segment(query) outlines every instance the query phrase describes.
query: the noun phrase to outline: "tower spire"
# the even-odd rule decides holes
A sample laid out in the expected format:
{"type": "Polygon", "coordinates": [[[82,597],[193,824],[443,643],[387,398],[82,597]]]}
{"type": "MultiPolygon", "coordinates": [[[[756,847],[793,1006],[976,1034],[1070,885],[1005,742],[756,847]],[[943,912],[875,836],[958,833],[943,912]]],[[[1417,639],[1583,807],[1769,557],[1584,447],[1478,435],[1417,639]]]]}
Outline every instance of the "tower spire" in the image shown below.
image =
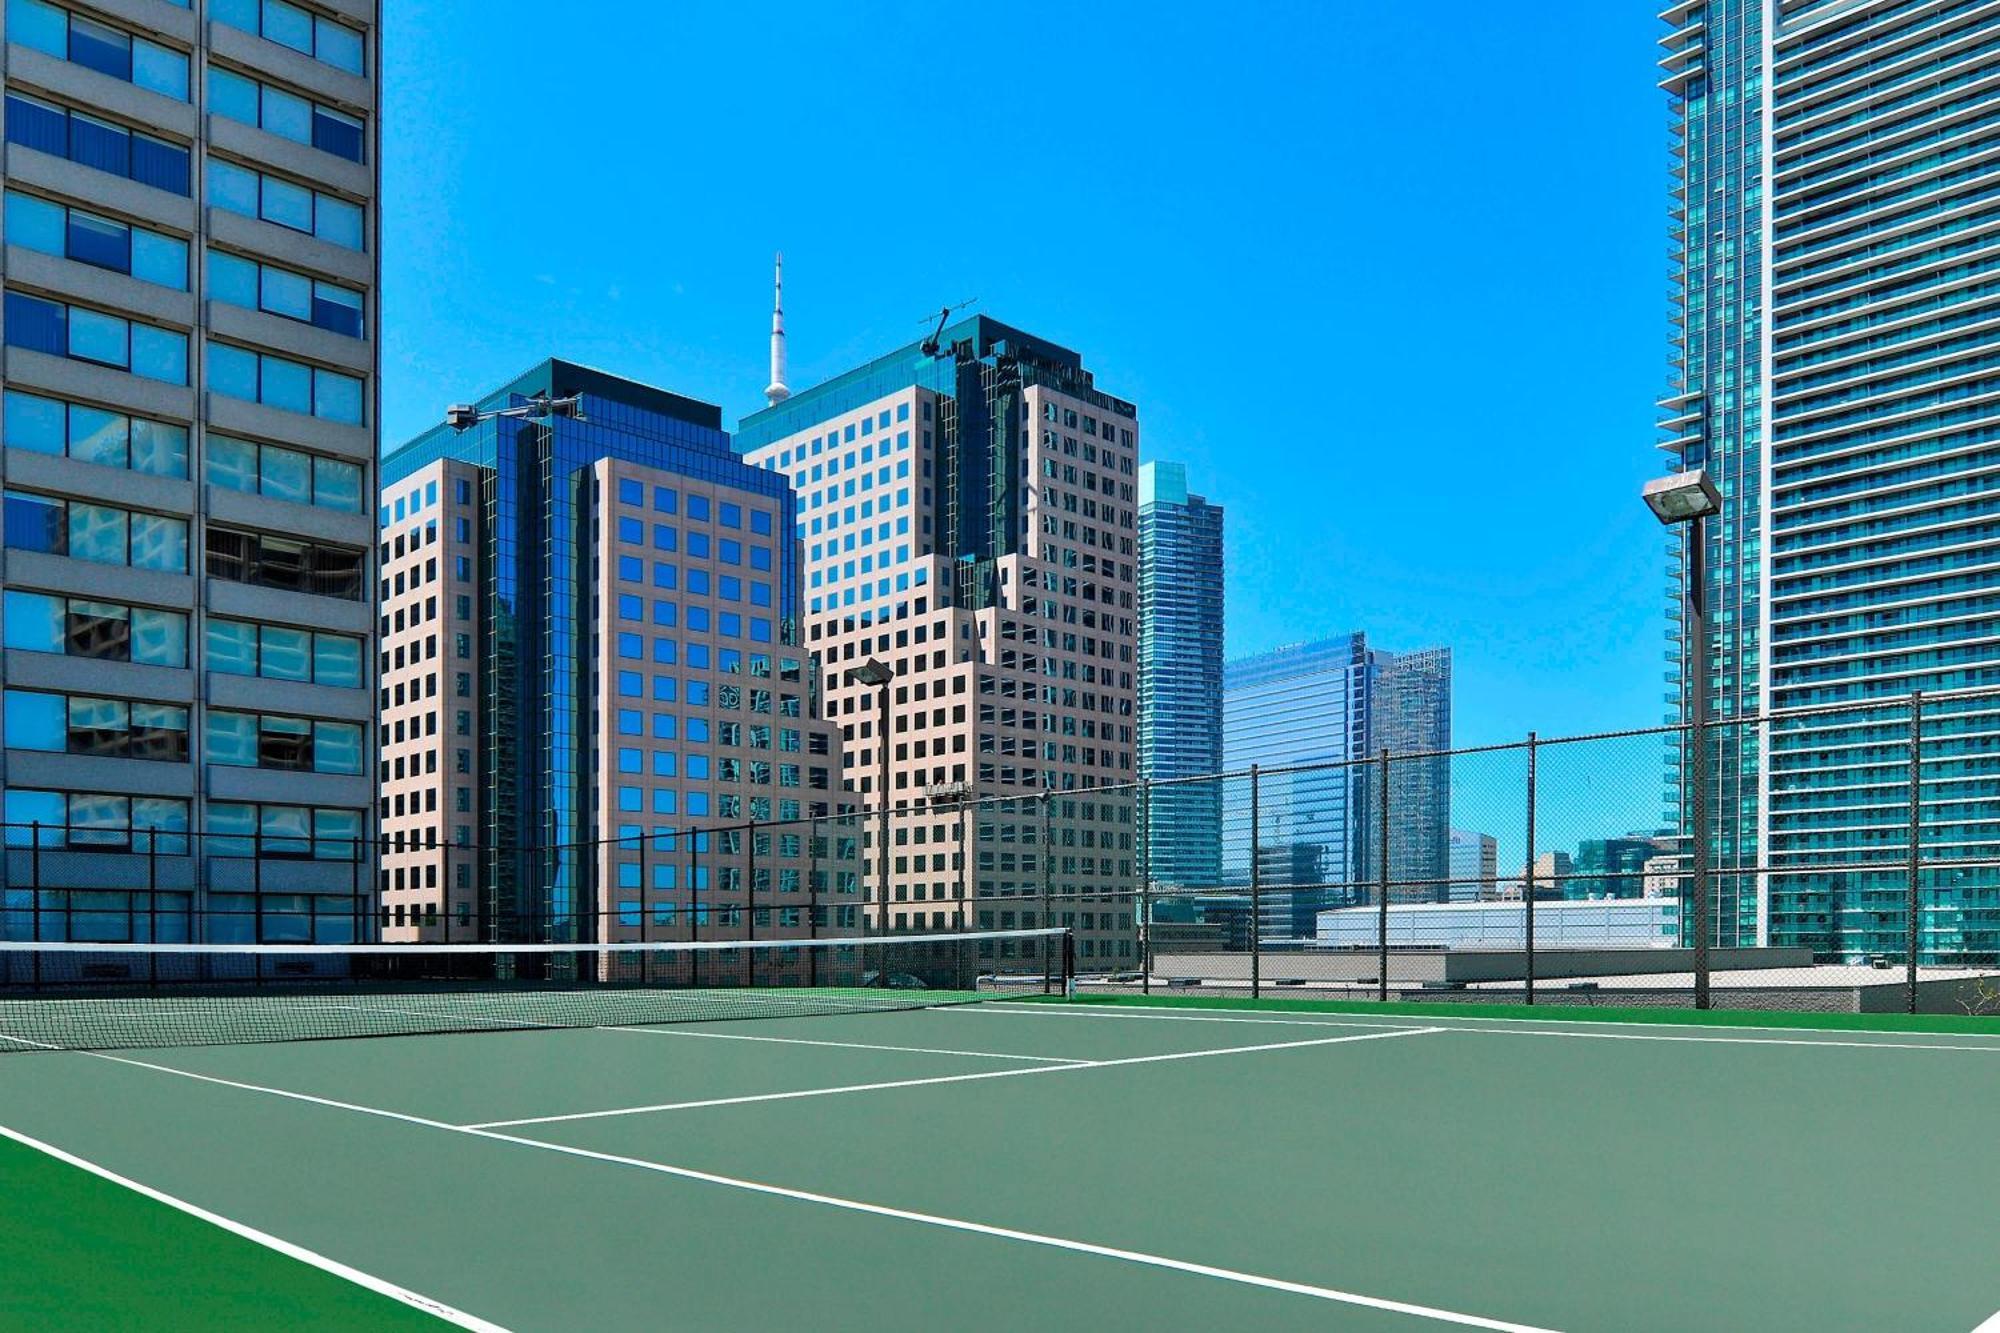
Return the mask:
{"type": "Polygon", "coordinates": [[[770,341],[770,382],[764,392],[769,405],[774,406],[788,398],[791,392],[785,382],[786,366],[786,349],[782,300],[782,253],[778,252],[774,260],[774,303],[770,341]]]}

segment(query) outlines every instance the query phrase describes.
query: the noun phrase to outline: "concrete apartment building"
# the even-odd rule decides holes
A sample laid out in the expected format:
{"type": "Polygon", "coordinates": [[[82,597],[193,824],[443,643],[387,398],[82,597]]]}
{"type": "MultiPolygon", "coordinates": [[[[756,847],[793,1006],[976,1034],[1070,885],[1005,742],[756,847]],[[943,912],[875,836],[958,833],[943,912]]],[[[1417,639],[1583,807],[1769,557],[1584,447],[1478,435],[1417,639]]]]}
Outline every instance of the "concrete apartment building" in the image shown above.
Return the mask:
{"type": "Polygon", "coordinates": [[[383,899],[389,939],[687,940],[853,933],[860,928],[858,804],[843,792],[840,742],[822,713],[818,668],[799,642],[800,570],[794,493],[785,477],[746,465],[731,452],[717,407],[554,359],[485,396],[479,409],[529,408],[535,415],[489,419],[462,431],[441,424],[389,456],[381,498],[383,899]],[[536,402],[574,397],[580,416],[540,413],[536,402]]]}
{"type": "Polygon", "coordinates": [[[799,497],[796,534],[804,553],[806,645],[821,668],[852,781],[871,808],[886,800],[894,810],[889,899],[870,914],[893,930],[1071,925],[1080,967],[1115,966],[1135,960],[1133,795],[1135,771],[1137,408],[1098,389],[1079,354],[981,315],[793,396],[775,354],[770,406],[740,421],[735,446],[754,465],[786,478],[799,497]],[[892,668],[892,736],[877,735],[875,689],[850,680],[850,671],[875,658],[892,668]],[[884,745],[890,748],[888,792],[876,777],[884,745]],[[960,817],[974,848],[969,868],[961,857],[960,817]]]}
{"type": "Polygon", "coordinates": [[[9,935],[338,942],[369,930],[372,913],[373,641],[370,500],[377,486],[379,51],[374,0],[62,0],[7,0],[4,53],[4,458],[4,757],[9,935]],[[156,852],[156,859],[94,855],[93,850],[156,852]]]}

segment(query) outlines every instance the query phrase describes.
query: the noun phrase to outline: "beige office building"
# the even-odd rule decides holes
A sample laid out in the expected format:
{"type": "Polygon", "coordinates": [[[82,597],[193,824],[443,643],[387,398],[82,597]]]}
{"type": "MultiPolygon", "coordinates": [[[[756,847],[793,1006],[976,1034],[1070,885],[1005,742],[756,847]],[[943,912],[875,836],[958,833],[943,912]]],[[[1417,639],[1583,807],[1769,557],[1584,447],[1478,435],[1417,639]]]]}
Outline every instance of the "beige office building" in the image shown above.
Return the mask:
{"type": "MultiPolygon", "coordinates": [[[[772,405],[740,422],[735,445],[754,464],[785,476],[799,497],[796,534],[804,552],[806,644],[822,669],[832,719],[840,725],[850,780],[870,808],[892,805],[889,901],[871,906],[890,931],[1066,925],[1075,929],[1078,968],[1097,971],[1135,962],[1134,740],[1136,685],[1136,483],[1138,432],[1135,406],[1099,391],[1077,353],[978,316],[795,396],[774,367],[772,405]],[[878,735],[876,689],[851,679],[851,671],[874,658],[891,668],[891,735],[878,735]],[[887,747],[889,791],[876,775],[887,747]],[[962,858],[961,825],[973,855],[962,858]]],[[[877,880],[872,846],[867,891],[877,880]]]]}

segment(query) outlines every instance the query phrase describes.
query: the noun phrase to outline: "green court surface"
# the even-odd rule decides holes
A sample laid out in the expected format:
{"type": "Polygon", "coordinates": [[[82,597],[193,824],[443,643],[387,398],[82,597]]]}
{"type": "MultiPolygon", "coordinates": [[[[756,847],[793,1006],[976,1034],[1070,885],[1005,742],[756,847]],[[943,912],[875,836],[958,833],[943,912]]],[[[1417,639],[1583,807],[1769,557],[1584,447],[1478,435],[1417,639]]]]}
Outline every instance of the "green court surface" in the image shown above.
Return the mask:
{"type": "Polygon", "coordinates": [[[2000,1034],[1636,1023],[1382,1010],[1363,1013],[997,1002],[892,1012],[607,1029],[542,1030],[0,1057],[0,1126],[297,1249],[291,1258],[19,1144],[0,1149],[7,1279],[0,1287],[0,1325],[46,1327],[407,1327],[433,1318],[392,1297],[418,1293],[473,1328],[1173,1329],[1976,1330],[2000,1310],[1994,1226],[2000,1203],[2000,1034]],[[369,1277],[375,1292],[310,1266],[314,1258],[369,1277]]]}

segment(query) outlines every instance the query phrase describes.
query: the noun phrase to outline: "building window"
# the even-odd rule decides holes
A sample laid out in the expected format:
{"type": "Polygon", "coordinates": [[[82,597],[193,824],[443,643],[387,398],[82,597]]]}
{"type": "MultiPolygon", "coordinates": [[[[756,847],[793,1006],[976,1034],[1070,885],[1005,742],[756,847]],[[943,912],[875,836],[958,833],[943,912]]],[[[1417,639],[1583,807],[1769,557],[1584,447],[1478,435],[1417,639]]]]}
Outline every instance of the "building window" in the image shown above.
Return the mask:
{"type": "Polygon", "coordinates": [[[337,69],[357,75],[364,74],[364,33],[283,0],[211,0],[208,13],[211,18],[310,56],[337,69]]]}
{"type": "Polygon", "coordinates": [[[365,597],[365,553],[352,549],[263,534],[239,532],[211,525],[207,531],[207,572],[211,576],[282,590],[359,601],[365,597]]]}
{"type": "Polygon", "coordinates": [[[9,689],[4,697],[4,727],[6,748],[184,763],[188,758],[188,708],[175,705],[9,689]]]}
{"type": "MultiPolygon", "coordinates": [[[[362,381],[357,377],[226,344],[208,343],[208,384],[211,390],[228,396],[344,424],[362,424],[362,381]]],[[[9,294],[10,339],[13,296],[9,294]]]]}
{"type": "Polygon", "coordinates": [[[284,317],[357,339],[364,337],[363,293],[278,267],[218,251],[208,252],[208,295],[227,303],[284,317]]]}
{"type": "Polygon", "coordinates": [[[5,97],[6,141],[40,151],[185,197],[191,193],[190,149],[50,102],[10,92],[5,97]]]}
{"type": "Polygon", "coordinates": [[[9,588],[0,603],[4,610],[4,646],[9,649],[172,667],[186,667],[188,623],[185,613],[64,597],[60,595],[9,588]]]}
{"type": "Polygon", "coordinates": [[[186,800],[7,788],[3,796],[7,846],[77,847],[127,849],[141,853],[155,849],[169,855],[186,855],[188,848],[189,808],[186,800]]]}
{"type": "Polygon", "coordinates": [[[24,492],[8,491],[4,497],[4,543],[7,548],[64,556],[90,562],[187,573],[188,520],[24,492]]]}
{"type": "Polygon", "coordinates": [[[187,242],[168,235],[9,189],[5,195],[5,231],[10,244],[120,273],[175,290],[188,289],[187,242]]]}
{"type": "Polygon", "coordinates": [[[362,208],[330,194],[212,156],[206,166],[206,203],[308,234],[349,250],[363,250],[365,243],[362,208]]]}
{"type": "Polygon", "coordinates": [[[72,306],[11,291],[5,297],[6,344],[10,346],[129,371],[135,375],[177,385],[187,384],[187,335],[80,306],[72,306]]]}
{"type": "Polygon", "coordinates": [[[210,434],[205,451],[204,479],[213,485],[275,499],[353,513],[361,512],[363,471],[360,465],[294,450],[210,434]]]}
{"type": "Polygon", "coordinates": [[[295,142],[305,144],[358,164],[363,161],[365,126],[361,120],[301,96],[211,64],[208,71],[208,108],[212,111],[295,142]]]}
{"type": "Polygon", "coordinates": [[[189,100],[189,62],[187,54],[38,0],[6,0],[6,24],[9,40],[184,103],[189,100]]]}
{"type": "Polygon", "coordinates": [[[160,476],[186,477],[188,468],[188,428],[9,389],[4,393],[4,425],[0,425],[6,447],[67,456],[81,461],[160,476]]]}
{"type": "Polygon", "coordinates": [[[207,621],[205,666],[220,673],[305,682],[356,689],[364,684],[362,642],[358,637],[221,618],[207,621]]]}
{"type": "Polygon", "coordinates": [[[206,714],[205,761],[229,766],[353,775],[362,773],[362,727],[359,723],[336,722],[269,714],[241,713],[212,709],[206,714]]]}

